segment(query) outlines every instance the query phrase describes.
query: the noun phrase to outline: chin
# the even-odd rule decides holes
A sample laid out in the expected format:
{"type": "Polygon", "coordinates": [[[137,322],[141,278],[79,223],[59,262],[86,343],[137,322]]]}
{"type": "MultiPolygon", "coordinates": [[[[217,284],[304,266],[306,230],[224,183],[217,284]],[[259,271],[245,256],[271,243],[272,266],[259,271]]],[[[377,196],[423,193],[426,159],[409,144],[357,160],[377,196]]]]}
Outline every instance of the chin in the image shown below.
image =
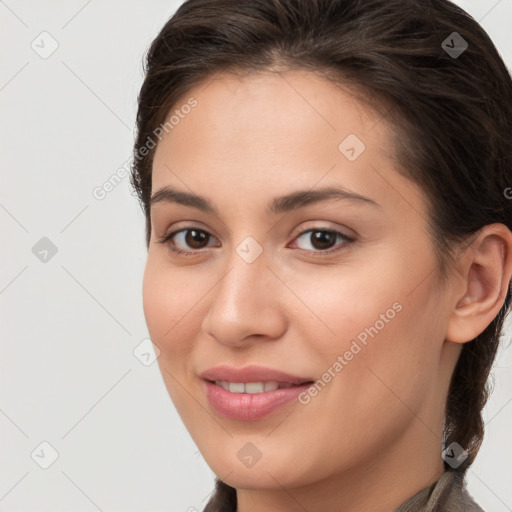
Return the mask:
{"type": "Polygon", "coordinates": [[[238,458],[237,453],[241,448],[237,448],[234,452],[234,457],[227,459],[225,454],[216,454],[209,457],[203,455],[210,468],[223,482],[232,487],[239,489],[261,490],[268,489],[282,490],[282,487],[290,488],[297,487],[311,483],[312,476],[304,473],[304,469],[311,471],[307,464],[297,464],[297,458],[288,460],[278,454],[265,460],[264,454],[252,467],[247,466],[238,458]]]}

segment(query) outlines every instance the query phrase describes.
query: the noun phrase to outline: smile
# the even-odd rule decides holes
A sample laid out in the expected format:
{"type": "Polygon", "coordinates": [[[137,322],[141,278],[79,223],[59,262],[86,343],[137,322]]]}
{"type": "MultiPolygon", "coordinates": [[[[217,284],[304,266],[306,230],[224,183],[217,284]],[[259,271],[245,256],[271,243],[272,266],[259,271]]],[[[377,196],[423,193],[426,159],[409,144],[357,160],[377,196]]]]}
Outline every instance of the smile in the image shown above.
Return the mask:
{"type": "Polygon", "coordinates": [[[300,384],[282,383],[276,381],[244,382],[215,381],[203,380],[205,394],[212,409],[218,414],[227,419],[242,421],[255,421],[265,418],[297,400],[298,396],[309,388],[314,382],[309,382],[300,384]]]}
{"type": "Polygon", "coordinates": [[[244,383],[223,381],[216,380],[215,384],[232,393],[246,393],[253,394],[273,391],[277,389],[293,387],[293,383],[281,383],[273,381],[263,382],[248,382],[244,383]]]}

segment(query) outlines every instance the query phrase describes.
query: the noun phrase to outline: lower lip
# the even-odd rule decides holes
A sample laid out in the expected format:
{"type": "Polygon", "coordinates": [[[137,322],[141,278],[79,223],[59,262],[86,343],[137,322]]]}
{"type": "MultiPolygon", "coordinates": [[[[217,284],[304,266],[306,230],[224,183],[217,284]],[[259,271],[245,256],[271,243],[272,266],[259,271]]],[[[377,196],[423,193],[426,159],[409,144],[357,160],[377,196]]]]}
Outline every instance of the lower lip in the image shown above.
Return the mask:
{"type": "Polygon", "coordinates": [[[308,383],[296,386],[259,393],[232,393],[217,385],[204,379],[207,397],[214,410],[221,415],[229,419],[245,421],[255,421],[263,418],[276,411],[295,399],[304,391],[313,385],[313,383],[308,383]]]}

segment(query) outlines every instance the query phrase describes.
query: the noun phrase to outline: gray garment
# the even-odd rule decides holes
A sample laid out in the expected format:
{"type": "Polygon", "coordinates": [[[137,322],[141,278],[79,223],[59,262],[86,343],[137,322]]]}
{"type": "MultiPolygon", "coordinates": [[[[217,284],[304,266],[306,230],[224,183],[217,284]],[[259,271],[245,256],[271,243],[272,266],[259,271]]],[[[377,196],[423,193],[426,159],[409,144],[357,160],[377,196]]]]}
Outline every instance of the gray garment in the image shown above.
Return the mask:
{"type": "MultiPolygon", "coordinates": [[[[484,512],[484,510],[475,503],[466,488],[464,479],[465,471],[444,471],[438,481],[420,491],[408,499],[392,512],[484,512]]],[[[202,512],[236,512],[236,490],[216,478],[216,488],[212,497],[202,512]]]]}
{"type": "Polygon", "coordinates": [[[400,505],[394,512],[484,512],[482,508],[476,504],[471,496],[467,491],[464,479],[465,473],[458,471],[445,471],[438,481],[420,491],[400,505]]]}

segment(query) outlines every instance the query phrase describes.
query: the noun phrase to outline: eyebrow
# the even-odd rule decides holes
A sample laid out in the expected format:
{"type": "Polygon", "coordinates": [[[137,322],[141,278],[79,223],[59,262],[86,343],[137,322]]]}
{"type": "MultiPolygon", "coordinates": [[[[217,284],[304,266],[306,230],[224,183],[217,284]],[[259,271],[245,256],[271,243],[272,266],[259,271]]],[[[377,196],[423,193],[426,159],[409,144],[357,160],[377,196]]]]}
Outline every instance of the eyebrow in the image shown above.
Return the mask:
{"type": "MultiPolygon", "coordinates": [[[[343,188],[333,187],[327,187],[322,189],[312,190],[301,190],[293,192],[289,194],[277,197],[271,200],[268,205],[266,211],[267,215],[276,215],[305,207],[311,204],[329,200],[345,200],[356,201],[381,208],[381,205],[369,198],[343,188]]],[[[158,190],[150,199],[150,206],[160,202],[166,202],[179,204],[195,208],[209,214],[220,215],[218,210],[207,198],[189,192],[179,191],[168,186],[158,190]]]]}

